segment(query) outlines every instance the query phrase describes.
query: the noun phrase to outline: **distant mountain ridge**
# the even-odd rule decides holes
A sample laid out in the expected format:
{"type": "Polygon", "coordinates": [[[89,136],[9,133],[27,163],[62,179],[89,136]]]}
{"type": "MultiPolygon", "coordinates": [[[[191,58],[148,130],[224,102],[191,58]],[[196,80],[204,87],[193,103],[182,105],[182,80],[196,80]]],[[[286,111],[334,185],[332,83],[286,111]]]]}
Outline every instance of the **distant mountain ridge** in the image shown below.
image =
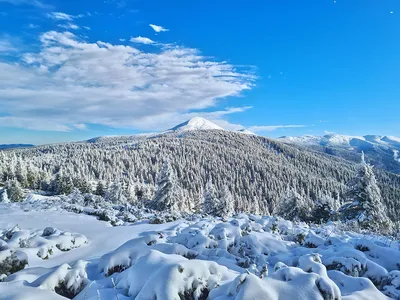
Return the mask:
{"type": "MultiPolygon", "coordinates": [[[[284,143],[293,145],[310,150],[324,153],[342,158],[352,162],[360,162],[361,152],[364,152],[368,162],[379,168],[398,174],[400,174],[400,138],[391,136],[370,135],[360,136],[351,136],[335,134],[330,134],[322,136],[315,136],[309,135],[297,137],[286,136],[275,139],[284,143]]],[[[217,131],[222,132],[231,132],[257,136],[255,133],[245,129],[234,131],[226,130],[211,121],[201,117],[195,117],[165,131],[158,132],[120,136],[102,136],[90,139],[85,142],[92,143],[118,143],[125,142],[129,144],[138,143],[145,140],[157,138],[163,136],[173,136],[182,137],[197,132],[217,131]]]]}
{"type": "Polygon", "coordinates": [[[34,145],[30,144],[0,144],[0,150],[10,149],[21,148],[25,148],[34,147],[34,145]]]}
{"type": "Polygon", "coordinates": [[[400,138],[391,136],[372,135],[358,136],[352,136],[333,134],[321,136],[315,136],[309,135],[297,137],[291,137],[285,136],[278,139],[279,141],[290,144],[305,147],[356,162],[360,160],[360,153],[364,151],[367,161],[375,166],[395,173],[400,174],[400,158],[399,154],[400,150],[400,138]]]}

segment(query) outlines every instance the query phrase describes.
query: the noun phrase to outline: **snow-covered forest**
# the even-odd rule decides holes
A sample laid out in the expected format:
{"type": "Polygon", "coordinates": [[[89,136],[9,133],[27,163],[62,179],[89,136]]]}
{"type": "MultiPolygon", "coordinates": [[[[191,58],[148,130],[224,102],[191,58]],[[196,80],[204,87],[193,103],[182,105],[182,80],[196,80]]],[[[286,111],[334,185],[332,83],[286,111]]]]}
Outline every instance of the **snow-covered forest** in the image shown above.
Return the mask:
{"type": "Polygon", "coordinates": [[[97,138],[87,141],[0,151],[0,299],[172,299],[219,299],[388,299],[400,299],[400,225],[400,176],[369,165],[362,154],[357,163],[254,135],[220,130],[192,130],[185,132],[172,131],[161,134],[97,138]]]}
{"type": "MultiPolygon", "coordinates": [[[[328,200],[339,205],[346,203],[346,184],[356,175],[357,165],[344,160],[327,155],[303,150],[258,136],[217,130],[202,130],[179,134],[173,133],[150,137],[134,136],[127,138],[97,139],[92,142],[71,143],[43,146],[34,148],[0,152],[0,178],[4,183],[9,182],[17,183],[23,188],[38,189],[55,194],[70,194],[75,187],[83,193],[93,192],[101,196],[110,197],[112,202],[122,202],[146,204],[163,196],[157,190],[161,186],[166,184],[165,179],[171,181],[168,190],[180,199],[179,211],[198,212],[206,194],[214,193],[218,198],[228,191],[232,196],[235,212],[244,212],[270,214],[278,208],[278,204],[290,193],[294,193],[303,199],[308,210],[312,210],[318,202],[328,200]]],[[[375,173],[383,202],[390,218],[397,221],[400,217],[400,176],[375,168],[375,173]]],[[[304,217],[311,218],[308,211],[304,217]]]]}

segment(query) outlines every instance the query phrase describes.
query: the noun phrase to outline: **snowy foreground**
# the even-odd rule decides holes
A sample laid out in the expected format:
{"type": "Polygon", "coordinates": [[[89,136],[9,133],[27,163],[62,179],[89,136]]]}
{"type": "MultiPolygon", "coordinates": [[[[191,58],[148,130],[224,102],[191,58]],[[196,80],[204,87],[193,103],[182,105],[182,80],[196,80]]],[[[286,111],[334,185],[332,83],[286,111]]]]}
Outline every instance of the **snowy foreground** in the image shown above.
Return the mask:
{"type": "Polygon", "coordinates": [[[101,221],[92,215],[67,211],[61,206],[47,206],[45,197],[38,196],[26,202],[0,205],[0,299],[81,299],[220,299],[388,299],[400,299],[400,243],[379,237],[356,234],[342,231],[333,225],[317,227],[294,223],[280,219],[242,214],[228,220],[211,218],[192,217],[162,224],[151,224],[145,218],[134,223],[112,222],[101,221]]]}

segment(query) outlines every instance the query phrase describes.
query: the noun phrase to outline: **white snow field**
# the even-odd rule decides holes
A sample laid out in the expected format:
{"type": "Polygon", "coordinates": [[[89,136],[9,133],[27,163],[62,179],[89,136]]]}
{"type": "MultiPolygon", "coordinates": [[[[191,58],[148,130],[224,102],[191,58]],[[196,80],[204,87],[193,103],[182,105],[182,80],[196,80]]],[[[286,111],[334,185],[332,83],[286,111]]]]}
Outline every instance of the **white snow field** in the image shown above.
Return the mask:
{"type": "Polygon", "coordinates": [[[220,300],[243,299],[390,299],[400,299],[400,243],[382,237],[345,232],[333,224],[321,226],[296,223],[272,217],[241,214],[227,220],[210,217],[192,216],[161,224],[150,224],[146,218],[152,218],[150,213],[143,213],[143,219],[135,223],[102,221],[78,209],[78,213],[65,211],[65,204],[48,205],[65,198],[30,195],[25,202],[0,204],[0,299],[20,300],[27,299],[64,299],[71,298],[84,300],[161,299],[169,300],[192,299],[216,299],[220,300]]]}

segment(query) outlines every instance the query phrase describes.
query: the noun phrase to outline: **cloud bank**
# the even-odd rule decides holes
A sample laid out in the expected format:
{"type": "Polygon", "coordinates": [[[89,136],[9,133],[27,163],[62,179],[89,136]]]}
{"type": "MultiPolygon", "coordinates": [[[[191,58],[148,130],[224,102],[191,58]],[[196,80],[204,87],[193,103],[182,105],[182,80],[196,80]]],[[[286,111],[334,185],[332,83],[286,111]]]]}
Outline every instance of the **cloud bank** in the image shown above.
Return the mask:
{"type": "MultiPolygon", "coordinates": [[[[185,47],[160,45],[155,51],[147,52],[136,47],[102,42],[91,42],[84,40],[70,32],[49,31],[42,34],[39,38],[41,46],[38,51],[24,54],[11,62],[0,61],[0,99],[3,115],[0,115],[0,126],[11,126],[38,130],[67,131],[86,128],[86,124],[96,124],[121,128],[135,128],[141,130],[160,130],[171,127],[193,115],[197,111],[214,107],[219,99],[231,96],[238,96],[245,90],[251,89],[256,78],[249,69],[213,60],[200,54],[198,50],[185,47]]],[[[227,114],[245,110],[245,108],[230,108],[217,112],[199,113],[212,119],[217,119],[227,114]]],[[[64,15],[57,15],[67,21],[64,15]]]]}

